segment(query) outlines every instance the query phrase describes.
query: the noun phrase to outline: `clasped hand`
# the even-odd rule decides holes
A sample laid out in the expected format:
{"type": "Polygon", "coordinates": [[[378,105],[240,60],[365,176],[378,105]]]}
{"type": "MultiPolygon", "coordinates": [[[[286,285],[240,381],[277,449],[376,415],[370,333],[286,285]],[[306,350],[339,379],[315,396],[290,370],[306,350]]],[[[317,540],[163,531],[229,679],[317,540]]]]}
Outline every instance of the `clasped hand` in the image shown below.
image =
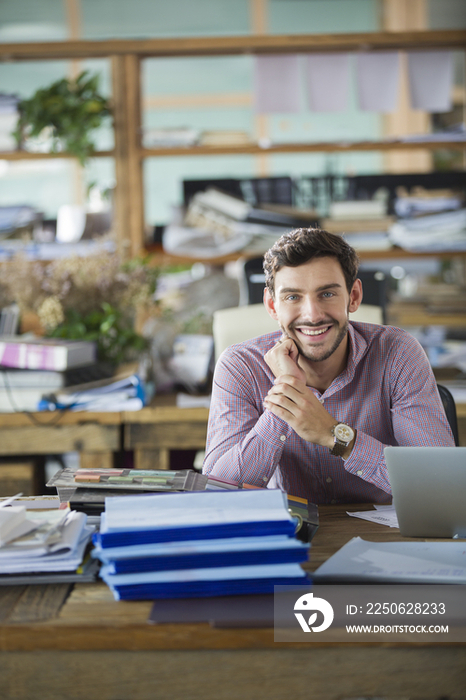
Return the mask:
{"type": "Polygon", "coordinates": [[[288,423],[299,436],[309,442],[329,447],[333,444],[331,428],[337,422],[325,409],[311,390],[301,381],[290,375],[283,375],[276,379],[274,385],[269,391],[264,401],[265,407],[278,417],[288,423]]]}
{"type": "Polygon", "coordinates": [[[264,406],[275,415],[288,423],[299,436],[309,442],[329,447],[333,446],[333,439],[331,435],[331,429],[337,421],[328,413],[311,390],[306,385],[306,377],[304,372],[298,364],[299,354],[295,344],[290,338],[285,336],[263,357],[276,377],[274,384],[264,400],[264,406]]]}

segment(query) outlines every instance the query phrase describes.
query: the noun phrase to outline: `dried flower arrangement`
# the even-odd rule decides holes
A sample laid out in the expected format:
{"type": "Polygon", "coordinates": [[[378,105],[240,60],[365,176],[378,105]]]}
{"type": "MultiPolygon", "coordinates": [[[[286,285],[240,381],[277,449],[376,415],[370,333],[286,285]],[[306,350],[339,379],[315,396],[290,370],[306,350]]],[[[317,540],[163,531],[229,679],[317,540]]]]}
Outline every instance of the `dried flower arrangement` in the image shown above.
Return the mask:
{"type": "Polygon", "coordinates": [[[36,261],[31,261],[19,254],[3,267],[0,285],[0,299],[5,303],[17,302],[22,315],[33,312],[37,315],[45,335],[73,339],[87,339],[96,341],[99,360],[115,363],[137,359],[138,354],[147,347],[146,340],[134,330],[135,311],[142,306],[153,304],[152,300],[157,285],[158,269],[149,266],[147,259],[137,259],[123,263],[117,254],[104,251],[95,256],[63,258],[46,264],[36,261]]]}

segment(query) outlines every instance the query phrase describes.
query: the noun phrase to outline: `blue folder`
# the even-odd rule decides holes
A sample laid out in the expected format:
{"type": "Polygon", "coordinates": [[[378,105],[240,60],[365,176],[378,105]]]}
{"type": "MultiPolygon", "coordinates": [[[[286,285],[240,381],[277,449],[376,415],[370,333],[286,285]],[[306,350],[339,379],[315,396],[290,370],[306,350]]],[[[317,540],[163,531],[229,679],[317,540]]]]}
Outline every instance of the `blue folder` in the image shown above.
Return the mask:
{"type": "Polygon", "coordinates": [[[168,587],[166,583],[125,585],[112,587],[115,597],[120,600],[144,600],[170,598],[186,598],[269,593],[274,593],[274,587],[279,585],[284,586],[298,586],[309,585],[310,581],[303,571],[303,577],[291,577],[264,579],[250,579],[215,581],[172,582],[168,587]]]}
{"type": "Polygon", "coordinates": [[[262,521],[218,524],[214,525],[178,527],[159,529],[150,529],[114,532],[96,533],[93,537],[94,544],[99,544],[102,548],[162,542],[224,538],[225,537],[252,537],[270,535],[284,535],[293,536],[295,531],[295,524],[293,520],[283,521],[262,521]]]}
{"type": "Polygon", "coordinates": [[[207,553],[178,556],[160,556],[140,558],[125,559],[114,561],[109,564],[109,571],[115,574],[124,573],[131,573],[147,571],[162,571],[205,568],[232,566],[241,566],[253,564],[268,564],[300,562],[307,560],[308,547],[297,542],[297,547],[293,549],[263,550],[242,551],[234,552],[229,551],[212,554],[207,553]]]}

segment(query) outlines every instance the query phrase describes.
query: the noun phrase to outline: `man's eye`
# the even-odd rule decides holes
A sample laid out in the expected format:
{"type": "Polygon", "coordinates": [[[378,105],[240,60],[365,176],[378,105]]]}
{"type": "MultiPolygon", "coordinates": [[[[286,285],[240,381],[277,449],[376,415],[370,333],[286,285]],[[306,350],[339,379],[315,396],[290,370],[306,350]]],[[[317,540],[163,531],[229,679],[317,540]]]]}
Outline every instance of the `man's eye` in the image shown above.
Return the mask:
{"type": "Polygon", "coordinates": [[[294,300],[298,299],[298,295],[289,295],[284,298],[288,301],[296,301],[294,300]]]}
{"type": "Polygon", "coordinates": [[[325,298],[332,298],[334,295],[334,293],[332,292],[325,292],[321,295],[325,298]]]}

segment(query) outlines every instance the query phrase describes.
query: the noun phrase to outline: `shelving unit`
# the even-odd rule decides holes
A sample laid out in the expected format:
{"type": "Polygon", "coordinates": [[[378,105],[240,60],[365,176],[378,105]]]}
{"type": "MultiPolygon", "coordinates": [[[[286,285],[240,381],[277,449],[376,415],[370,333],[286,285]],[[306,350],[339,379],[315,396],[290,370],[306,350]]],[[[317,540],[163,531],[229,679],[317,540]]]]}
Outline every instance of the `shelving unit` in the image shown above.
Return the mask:
{"type": "MultiPolygon", "coordinates": [[[[251,155],[284,153],[306,153],[329,152],[457,149],[466,151],[466,143],[429,141],[424,142],[390,141],[371,142],[294,143],[272,144],[267,149],[255,143],[238,146],[143,149],[141,143],[141,60],[152,57],[217,56],[248,54],[299,53],[351,51],[464,49],[466,45],[466,31],[462,30],[366,33],[290,35],[259,35],[131,40],[75,41],[39,43],[0,44],[0,60],[15,61],[100,58],[111,57],[112,67],[115,146],[113,151],[97,152],[94,157],[115,157],[116,184],[115,209],[120,251],[127,257],[139,254],[145,249],[144,227],[144,203],[142,166],[144,158],[186,156],[251,155]]],[[[12,160],[71,157],[67,153],[43,154],[16,151],[0,154],[0,159],[12,160]]],[[[389,258],[418,256],[402,250],[363,252],[361,258],[389,258]]]]}

